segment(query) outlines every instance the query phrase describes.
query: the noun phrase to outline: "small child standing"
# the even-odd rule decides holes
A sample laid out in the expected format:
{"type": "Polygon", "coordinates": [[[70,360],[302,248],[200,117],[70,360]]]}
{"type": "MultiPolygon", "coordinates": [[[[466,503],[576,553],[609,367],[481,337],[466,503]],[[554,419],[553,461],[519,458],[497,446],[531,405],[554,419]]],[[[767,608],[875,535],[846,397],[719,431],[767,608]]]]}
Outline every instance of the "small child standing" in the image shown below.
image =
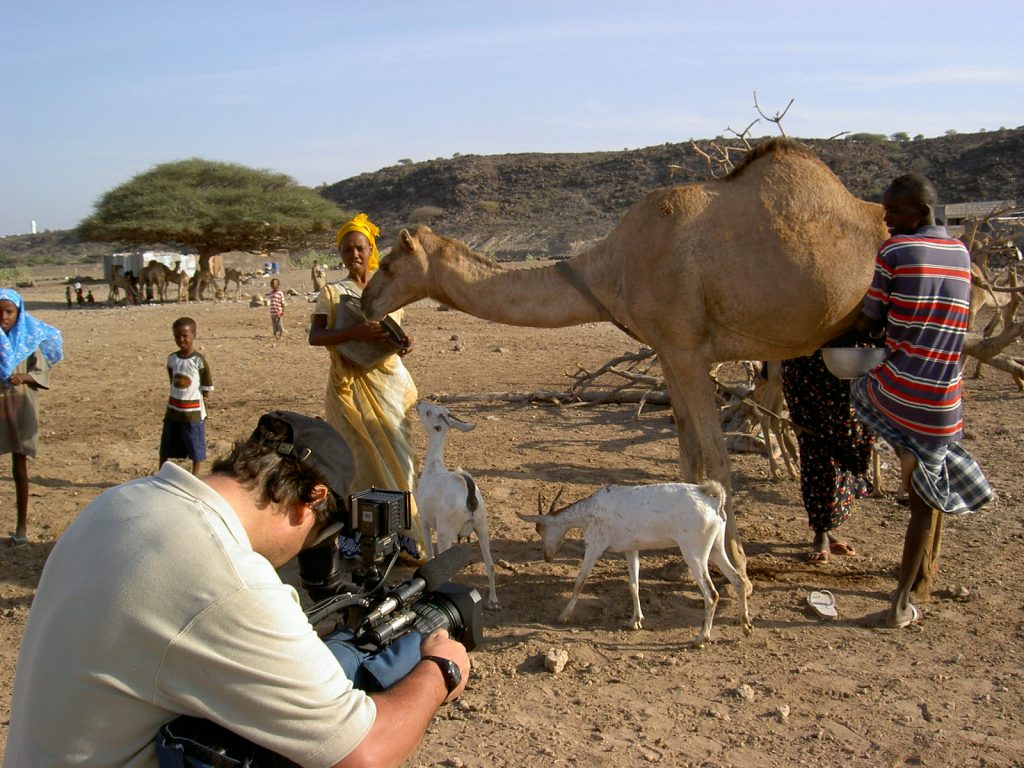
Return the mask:
{"type": "Polygon", "coordinates": [[[275,339],[280,339],[283,333],[283,322],[285,298],[284,294],[280,289],[280,279],[274,278],[270,282],[271,292],[267,294],[273,333],[275,339]]]}
{"type": "Polygon", "coordinates": [[[211,370],[204,356],[194,349],[197,327],[195,320],[189,317],[181,317],[172,324],[172,333],[179,350],[168,355],[167,366],[170,382],[170,392],[164,419],[160,447],[160,465],[170,458],[192,460],[192,473],[198,476],[202,462],[206,457],[205,420],[207,415],[206,402],[214,388],[211,370]]]}
{"type": "Polygon", "coordinates": [[[61,331],[27,314],[20,294],[13,290],[4,287],[0,291],[0,405],[0,454],[11,453],[16,499],[16,529],[9,542],[13,547],[27,544],[27,514],[29,490],[27,466],[27,456],[36,457],[39,431],[38,414],[38,389],[49,389],[49,369],[63,358],[61,331]]]}

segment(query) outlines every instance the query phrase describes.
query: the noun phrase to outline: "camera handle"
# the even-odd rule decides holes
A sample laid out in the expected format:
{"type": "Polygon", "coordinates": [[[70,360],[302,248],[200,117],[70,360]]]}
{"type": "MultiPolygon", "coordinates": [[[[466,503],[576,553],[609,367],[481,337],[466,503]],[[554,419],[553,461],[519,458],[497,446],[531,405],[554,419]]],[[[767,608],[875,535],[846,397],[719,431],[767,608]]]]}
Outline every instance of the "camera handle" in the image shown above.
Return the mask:
{"type": "Polygon", "coordinates": [[[368,607],[369,601],[366,594],[346,592],[331,596],[313,605],[305,611],[308,621],[315,626],[332,614],[352,606],[368,607]]]}

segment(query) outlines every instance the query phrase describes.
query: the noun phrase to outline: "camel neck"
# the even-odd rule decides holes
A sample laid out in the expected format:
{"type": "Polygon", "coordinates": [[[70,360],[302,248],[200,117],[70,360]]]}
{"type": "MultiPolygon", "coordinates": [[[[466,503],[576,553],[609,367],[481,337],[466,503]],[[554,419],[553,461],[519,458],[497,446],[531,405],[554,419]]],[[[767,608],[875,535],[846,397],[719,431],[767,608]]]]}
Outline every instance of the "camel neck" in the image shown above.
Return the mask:
{"type": "MultiPolygon", "coordinates": [[[[502,267],[491,262],[464,258],[453,264],[445,259],[443,267],[432,274],[430,294],[455,308],[475,316],[499,323],[532,327],[559,327],[606,320],[606,315],[554,267],[502,267]]],[[[574,269],[584,272],[586,267],[581,258],[573,259],[574,269]]]]}

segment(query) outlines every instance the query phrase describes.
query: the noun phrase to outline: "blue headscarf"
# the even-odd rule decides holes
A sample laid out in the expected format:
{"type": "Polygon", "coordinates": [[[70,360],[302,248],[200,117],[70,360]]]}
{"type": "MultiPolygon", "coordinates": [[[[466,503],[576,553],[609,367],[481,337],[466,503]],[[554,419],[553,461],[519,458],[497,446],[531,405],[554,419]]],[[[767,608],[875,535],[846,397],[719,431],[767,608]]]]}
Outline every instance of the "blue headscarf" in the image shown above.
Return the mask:
{"type": "Polygon", "coordinates": [[[0,300],[6,300],[16,304],[18,311],[18,317],[13,327],[6,333],[0,332],[0,379],[6,384],[19,363],[27,359],[37,347],[49,363],[53,366],[63,358],[62,333],[56,328],[30,315],[25,311],[23,299],[16,291],[8,288],[0,288],[0,300]]]}

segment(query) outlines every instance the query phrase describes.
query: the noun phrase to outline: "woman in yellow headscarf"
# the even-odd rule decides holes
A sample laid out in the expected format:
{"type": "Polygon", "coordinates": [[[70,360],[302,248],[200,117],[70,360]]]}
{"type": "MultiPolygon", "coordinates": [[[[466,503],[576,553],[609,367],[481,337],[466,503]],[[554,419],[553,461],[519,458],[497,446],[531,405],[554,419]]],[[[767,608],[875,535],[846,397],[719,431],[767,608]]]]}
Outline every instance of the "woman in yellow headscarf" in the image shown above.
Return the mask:
{"type": "MultiPolygon", "coordinates": [[[[326,419],[348,443],[354,454],[356,470],[350,493],[376,486],[381,489],[413,490],[414,464],[411,442],[412,413],[418,394],[411,376],[400,359],[412,349],[411,336],[404,348],[387,355],[388,331],[380,322],[365,319],[357,307],[362,291],[379,262],[376,239],[380,231],[362,212],[338,230],[337,245],[347,273],[340,282],[327,284],[321,292],[315,308],[308,339],[310,345],[328,347],[331,364],[325,402],[326,419]],[[366,349],[385,348],[385,356],[379,361],[356,354],[356,347],[366,349]]],[[[423,541],[414,505],[413,535],[419,544],[423,541]]],[[[389,316],[399,324],[403,316],[400,310],[389,316]]]]}

